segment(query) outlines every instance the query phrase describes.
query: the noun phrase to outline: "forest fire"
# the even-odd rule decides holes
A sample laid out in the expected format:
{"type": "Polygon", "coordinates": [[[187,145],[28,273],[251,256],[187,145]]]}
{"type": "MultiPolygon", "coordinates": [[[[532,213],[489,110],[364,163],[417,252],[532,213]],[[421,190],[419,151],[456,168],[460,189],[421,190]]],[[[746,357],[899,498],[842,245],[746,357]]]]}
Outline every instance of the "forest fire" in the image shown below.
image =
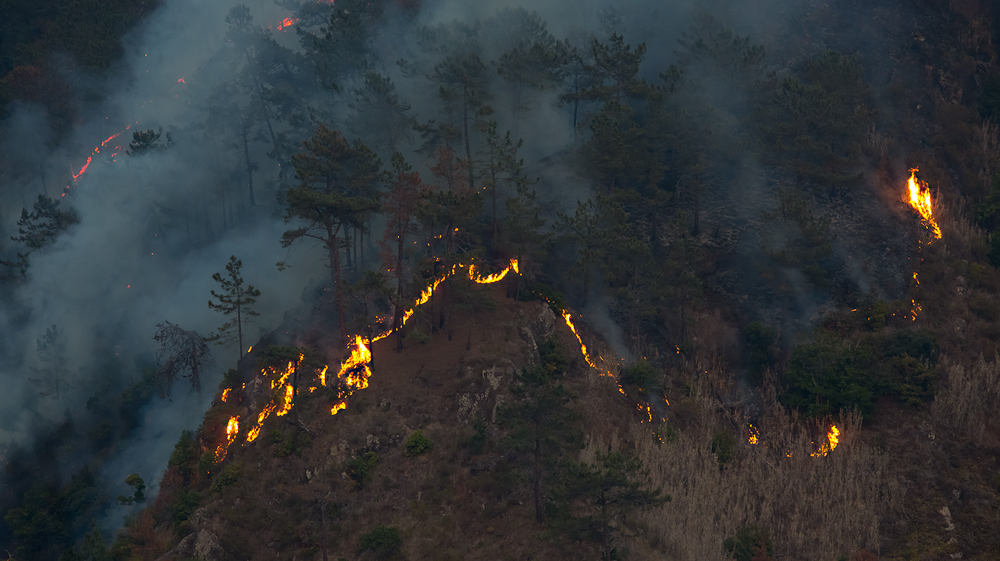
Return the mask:
{"type": "Polygon", "coordinates": [[[822,444],[817,452],[812,453],[811,456],[815,457],[826,456],[839,445],[839,436],[840,432],[836,425],[831,424],[831,425],[827,434],[827,443],[822,444]]]}
{"type": "MultiPolygon", "coordinates": [[[[98,155],[106,145],[126,131],[130,129],[131,125],[129,125],[126,129],[110,136],[93,149],[91,156],[90,155],[87,159],[85,163],[77,173],[72,173],[73,182],[76,182],[88,169],[93,160],[94,156],[98,155]]],[[[120,146],[115,146],[115,149],[120,149],[120,146]]],[[[65,191],[62,196],[65,196],[65,191]]],[[[117,153],[111,155],[116,155],[117,153]]]]}
{"type": "Polygon", "coordinates": [[[919,213],[929,229],[932,230],[935,239],[940,239],[942,235],[941,231],[933,215],[933,206],[930,191],[926,183],[916,179],[915,174],[919,168],[910,168],[911,175],[908,180],[908,204],[919,213]]]}
{"type": "Polygon", "coordinates": [[[760,435],[757,428],[751,424],[748,430],[748,442],[752,445],[757,445],[759,442],[760,435]]]}

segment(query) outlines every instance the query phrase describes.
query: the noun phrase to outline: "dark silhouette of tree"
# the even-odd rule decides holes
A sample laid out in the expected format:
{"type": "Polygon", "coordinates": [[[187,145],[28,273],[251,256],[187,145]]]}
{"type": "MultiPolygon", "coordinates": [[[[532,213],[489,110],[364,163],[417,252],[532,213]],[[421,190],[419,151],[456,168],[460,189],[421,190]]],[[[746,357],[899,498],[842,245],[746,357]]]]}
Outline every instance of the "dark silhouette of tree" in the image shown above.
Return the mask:
{"type": "Polygon", "coordinates": [[[502,408],[500,413],[501,425],[510,430],[505,443],[527,461],[533,492],[536,522],[541,523],[543,519],[544,504],[543,481],[549,475],[559,470],[558,460],[567,452],[579,446],[582,440],[579,417],[568,405],[574,397],[560,382],[568,367],[569,361],[566,349],[553,338],[539,345],[540,366],[522,371],[510,388],[514,401],[502,408]]]}
{"type": "Polygon", "coordinates": [[[215,273],[212,278],[220,285],[221,293],[211,289],[211,295],[219,302],[208,301],[209,308],[226,316],[236,315],[219,328],[216,334],[205,340],[219,344],[231,343],[235,333],[241,358],[243,354],[243,325],[259,314],[252,308],[260,294],[259,290],[248,284],[244,287],[244,280],[241,275],[242,261],[231,255],[229,262],[226,266],[227,276],[223,277],[221,273],[215,273]]]}
{"type": "Polygon", "coordinates": [[[36,353],[40,361],[44,364],[43,368],[33,370],[43,377],[35,379],[30,379],[31,382],[45,388],[40,395],[44,397],[54,394],[57,401],[59,400],[61,388],[65,388],[65,378],[70,374],[66,367],[67,359],[66,355],[68,342],[64,331],[60,329],[55,325],[47,328],[44,336],[36,340],[36,353]]]}
{"type": "Polygon", "coordinates": [[[527,180],[522,175],[523,167],[523,160],[517,157],[517,152],[523,143],[520,139],[516,144],[511,140],[510,130],[501,138],[497,130],[497,121],[490,121],[484,129],[483,142],[483,149],[479,152],[483,175],[483,188],[489,192],[492,203],[491,208],[493,237],[492,244],[495,249],[499,245],[498,192],[502,188],[510,192],[512,187],[527,180]]]}
{"type": "Polygon", "coordinates": [[[476,53],[470,52],[461,56],[449,56],[436,65],[431,78],[439,84],[439,95],[446,113],[451,116],[458,115],[461,125],[466,157],[469,167],[468,179],[470,188],[474,188],[475,174],[473,165],[470,130],[474,128],[476,121],[481,115],[488,114],[491,110],[485,105],[493,98],[488,89],[489,81],[488,68],[476,53]]]}
{"type": "MultiPolygon", "coordinates": [[[[282,247],[289,247],[298,240],[311,239],[319,241],[325,248],[330,267],[342,341],[347,341],[345,309],[343,298],[345,286],[341,280],[341,248],[346,243],[347,229],[364,232],[364,217],[379,207],[373,188],[378,175],[371,173],[380,165],[373,153],[361,144],[350,146],[340,133],[321,124],[315,135],[304,143],[304,150],[292,158],[300,184],[286,192],[285,223],[295,222],[303,225],[282,235],[282,247]]],[[[283,268],[285,263],[279,263],[279,268],[283,268]]]]}
{"type": "Polygon", "coordinates": [[[356,111],[350,129],[369,140],[369,145],[382,153],[391,155],[397,151],[401,142],[409,139],[407,132],[415,125],[414,118],[407,114],[411,107],[407,103],[400,101],[395,85],[391,79],[376,72],[370,71],[365,74],[362,87],[354,90],[355,98],[351,108],[356,111]]]}
{"type": "MultiPolygon", "coordinates": [[[[133,132],[133,137],[126,152],[129,156],[140,156],[152,152],[160,150],[165,147],[159,143],[159,141],[163,133],[162,126],[157,132],[150,129],[146,131],[137,131],[133,132]]],[[[169,145],[170,136],[168,132],[167,139],[169,145]]]]}
{"type": "Polygon", "coordinates": [[[153,338],[160,346],[156,353],[157,361],[163,364],[155,374],[161,398],[170,398],[173,384],[179,378],[185,378],[189,380],[194,391],[201,392],[200,374],[209,363],[211,358],[206,340],[194,331],[185,330],[167,321],[157,324],[158,329],[153,338]]]}
{"type": "Polygon", "coordinates": [[[670,495],[663,495],[661,489],[649,490],[639,481],[646,473],[639,458],[624,452],[597,453],[594,463],[571,463],[569,482],[570,494],[586,504],[590,511],[579,520],[601,538],[602,561],[611,561],[616,558],[613,547],[614,535],[621,531],[621,524],[629,513],[639,508],[649,508],[670,500],[670,495]]]}
{"type": "Polygon", "coordinates": [[[404,260],[414,252],[406,246],[407,235],[415,233],[415,221],[419,203],[426,190],[418,173],[413,171],[402,155],[397,152],[392,156],[391,167],[385,174],[385,182],[388,187],[383,203],[382,209],[387,219],[386,227],[382,243],[383,259],[384,266],[391,271],[396,282],[395,311],[393,322],[393,329],[397,335],[397,350],[402,350],[403,327],[403,314],[408,303],[409,295],[406,290],[408,280],[404,266],[404,260]]]}
{"type": "Polygon", "coordinates": [[[0,260],[0,264],[17,272],[0,277],[0,280],[24,278],[29,265],[28,258],[33,252],[47,247],[53,243],[58,236],[80,221],[78,214],[72,209],[66,210],[59,210],[60,201],[39,193],[33,207],[31,214],[24,208],[17,223],[19,236],[10,236],[12,241],[22,244],[26,248],[26,252],[17,252],[16,260],[0,260]]]}
{"type": "Polygon", "coordinates": [[[875,118],[876,112],[870,105],[870,87],[862,80],[862,68],[855,58],[831,50],[809,60],[797,76],[787,76],[779,81],[777,77],[771,77],[773,92],[772,99],[761,107],[761,130],[775,162],[781,165],[793,175],[796,188],[803,188],[808,182],[835,190],[861,178],[860,161],[863,135],[875,118]]]}

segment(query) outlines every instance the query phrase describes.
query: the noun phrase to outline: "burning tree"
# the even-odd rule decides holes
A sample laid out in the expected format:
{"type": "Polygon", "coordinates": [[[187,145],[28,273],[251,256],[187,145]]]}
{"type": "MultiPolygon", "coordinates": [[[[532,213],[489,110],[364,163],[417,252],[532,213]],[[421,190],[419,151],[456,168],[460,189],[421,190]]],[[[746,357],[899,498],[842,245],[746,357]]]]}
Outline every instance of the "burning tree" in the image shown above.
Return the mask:
{"type": "Polygon", "coordinates": [[[215,273],[212,278],[219,283],[222,290],[221,294],[211,289],[211,294],[219,303],[208,300],[208,307],[228,317],[235,312],[237,316],[218,328],[218,333],[205,339],[216,344],[224,344],[232,341],[234,333],[239,346],[240,357],[244,352],[242,330],[243,323],[249,321],[250,317],[260,315],[249,306],[254,305],[261,292],[250,285],[244,286],[244,281],[240,273],[242,262],[233,255],[226,267],[228,273],[226,279],[219,273],[215,273]]]}
{"type": "Polygon", "coordinates": [[[196,332],[186,330],[167,321],[157,324],[158,329],[153,338],[157,342],[161,345],[156,354],[158,363],[166,359],[156,374],[156,378],[161,397],[170,398],[172,386],[176,378],[186,378],[191,382],[192,388],[201,393],[200,374],[210,361],[210,355],[208,345],[205,339],[196,332]]]}
{"type": "MultiPolygon", "coordinates": [[[[348,241],[347,231],[351,229],[364,233],[364,217],[379,207],[371,189],[378,176],[371,171],[381,165],[376,156],[362,144],[349,145],[340,132],[321,125],[312,139],[305,142],[303,152],[295,155],[293,161],[300,184],[286,193],[285,223],[294,221],[305,223],[302,227],[284,232],[282,239],[282,247],[289,247],[298,240],[313,239],[322,243],[326,250],[335,292],[341,339],[346,343],[347,337],[340,255],[341,249],[348,241]]],[[[283,261],[278,268],[285,267],[283,261]]]]}

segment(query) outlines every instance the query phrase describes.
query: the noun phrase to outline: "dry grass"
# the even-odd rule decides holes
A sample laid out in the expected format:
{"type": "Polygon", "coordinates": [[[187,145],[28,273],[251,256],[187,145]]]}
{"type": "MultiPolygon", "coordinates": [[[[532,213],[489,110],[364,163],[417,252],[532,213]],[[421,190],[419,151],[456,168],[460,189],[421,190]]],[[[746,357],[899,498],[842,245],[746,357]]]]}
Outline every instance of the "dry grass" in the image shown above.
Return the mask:
{"type": "Polygon", "coordinates": [[[879,454],[861,436],[861,420],[859,415],[845,415],[840,426],[840,445],[827,456],[811,457],[826,430],[826,425],[792,419],[775,400],[773,390],[762,396],[765,413],[753,422],[762,435],[758,445],[749,444],[741,411],[719,398],[728,384],[718,361],[708,361],[700,366],[696,395],[674,403],[692,409],[695,419],[671,441],[661,443],[650,425],[633,426],[627,440],[592,441],[581,457],[586,460],[598,450],[633,447],[649,471],[649,485],[661,488],[673,498],[670,503],[634,517],[628,528],[632,535],[628,545],[635,558],[665,558],[683,560],[727,559],[721,543],[746,524],[755,523],[768,529],[774,538],[777,556],[788,559],[834,559],[861,550],[880,551],[880,525],[887,515],[901,513],[903,490],[890,469],[888,458],[879,454]],[[710,444],[713,432],[721,429],[738,433],[736,459],[722,471],[710,444]]]}
{"type": "Polygon", "coordinates": [[[952,362],[946,358],[941,359],[946,375],[943,386],[936,395],[932,409],[935,421],[956,431],[981,444],[987,427],[994,423],[996,403],[1000,400],[1000,356],[995,356],[989,361],[982,357],[975,363],[970,366],[952,362]]]}

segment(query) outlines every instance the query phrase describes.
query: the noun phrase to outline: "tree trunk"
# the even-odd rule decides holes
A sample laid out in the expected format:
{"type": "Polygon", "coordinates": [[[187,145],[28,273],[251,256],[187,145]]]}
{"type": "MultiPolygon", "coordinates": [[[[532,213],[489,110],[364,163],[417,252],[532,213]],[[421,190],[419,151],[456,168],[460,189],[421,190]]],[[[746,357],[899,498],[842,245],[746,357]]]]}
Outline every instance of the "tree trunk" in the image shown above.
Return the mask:
{"type": "Polygon", "coordinates": [[[333,227],[328,225],[326,230],[328,234],[327,243],[332,268],[331,273],[335,289],[341,343],[346,345],[348,338],[346,327],[346,316],[343,298],[343,292],[341,284],[341,276],[339,254],[339,239],[336,232],[333,227]]]}
{"type": "MultiPolygon", "coordinates": [[[[541,463],[540,459],[541,453],[540,437],[535,439],[534,464],[534,498],[536,522],[541,524],[542,520],[541,480],[542,473],[541,470],[541,463]]],[[[536,421],[536,434],[540,430],[536,421]]]]}
{"type": "Polygon", "coordinates": [[[242,121],[243,128],[242,133],[244,148],[244,153],[248,176],[248,189],[250,204],[251,207],[256,206],[253,185],[253,167],[249,152],[248,133],[248,128],[245,120],[242,121]]]}
{"type": "Polygon", "coordinates": [[[405,224],[401,220],[397,220],[397,236],[398,244],[396,260],[397,290],[397,297],[399,304],[397,307],[398,326],[397,331],[397,351],[402,351],[403,347],[404,325],[402,319],[403,310],[402,305],[404,293],[403,290],[403,261],[405,224]]]}
{"type": "Polygon", "coordinates": [[[329,561],[327,552],[326,531],[325,505],[325,501],[320,500],[321,528],[320,544],[322,555],[322,561],[329,561]]]}
{"type": "Polygon", "coordinates": [[[239,355],[241,358],[244,356],[244,352],[242,350],[243,346],[242,329],[241,311],[242,307],[242,296],[241,291],[239,287],[237,287],[237,304],[236,308],[237,314],[238,341],[239,347],[239,355]]]}
{"type": "Polygon", "coordinates": [[[468,86],[466,85],[463,89],[463,119],[465,147],[467,154],[467,162],[469,173],[469,183],[470,189],[474,189],[474,177],[473,162],[471,156],[471,147],[470,142],[468,120],[469,120],[468,115],[469,108],[468,103],[468,86]]]}
{"type": "Polygon", "coordinates": [[[609,525],[607,507],[603,490],[602,490],[599,503],[602,515],[602,534],[605,553],[604,557],[605,561],[611,561],[611,554],[609,530],[609,525]]]}

